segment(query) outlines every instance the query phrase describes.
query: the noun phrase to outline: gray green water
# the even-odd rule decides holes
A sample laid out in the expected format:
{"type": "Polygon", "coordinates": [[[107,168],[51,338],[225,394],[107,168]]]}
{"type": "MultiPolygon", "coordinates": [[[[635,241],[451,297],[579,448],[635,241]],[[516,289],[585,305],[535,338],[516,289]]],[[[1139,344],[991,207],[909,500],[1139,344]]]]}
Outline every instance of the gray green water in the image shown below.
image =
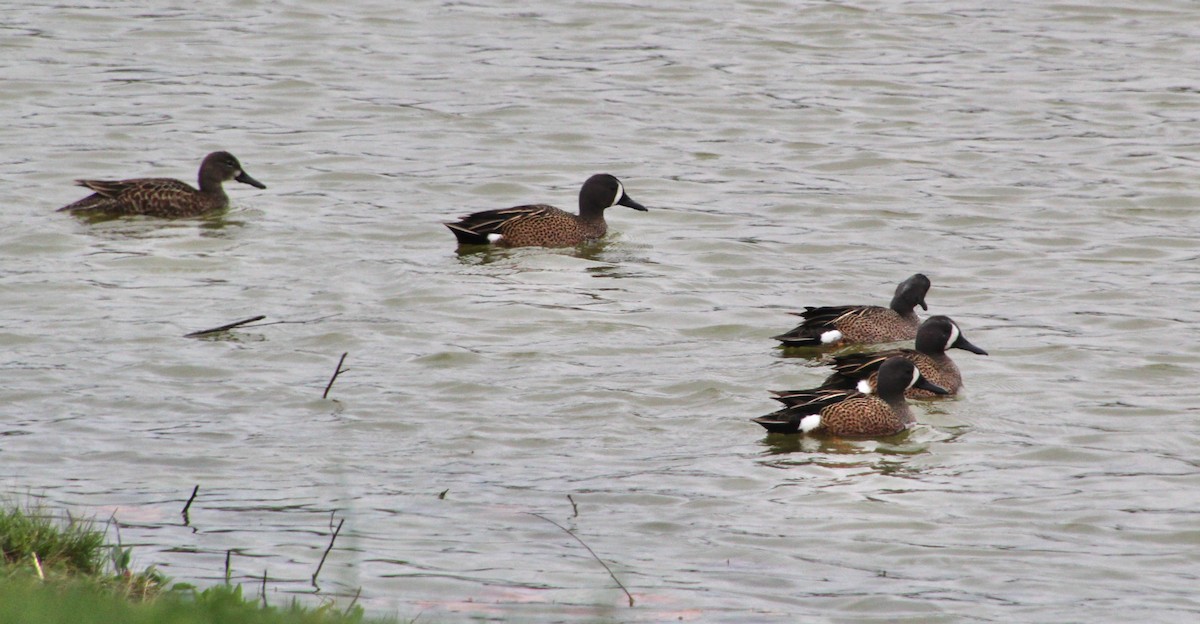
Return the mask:
{"type": "Polygon", "coordinates": [[[272,602],[313,592],[309,579],[329,540],[330,514],[347,522],[320,576],[320,596],[353,596],[374,612],[423,620],[830,622],[1186,621],[1200,613],[1200,469],[1196,159],[1200,158],[1200,17],[1190,2],[665,2],[641,3],[350,2],[119,3],[82,6],[29,2],[0,6],[0,490],[115,519],[139,562],[195,584],[220,583],[229,549],[234,580],[257,588],[265,569],[272,602]],[[898,281],[918,270],[931,276],[930,313],[949,314],[990,357],[954,353],[968,386],[958,399],[916,405],[920,426],[903,438],[863,442],[769,439],[750,419],[775,408],[766,391],[815,385],[825,372],[813,361],[781,357],[769,337],[791,327],[801,305],[885,302],[898,281]],[[537,201],[573,208],[581,181],[599,171],[613,172],[650,212],[610,210],[610,238],[586,249],[457,254],[444,222],[470,211],[537,201]],[[234,208],[221,220],[80,222],[53,210],[82,196],[74,177],[193,176],[201,156],[230,149],[268,190],[230,185],[234,208]],[[274,323],[211,339],[183,339],[184,333],[259,314],[274,323]],[[561,522],[596,551],[634,595],[634,608],[581,545],[533,513],[561,522]],[[328,401],[320,398],[341,353],[350,353],[328,401]],[[198,483],[188,527],[178,513],[198,483]]]}

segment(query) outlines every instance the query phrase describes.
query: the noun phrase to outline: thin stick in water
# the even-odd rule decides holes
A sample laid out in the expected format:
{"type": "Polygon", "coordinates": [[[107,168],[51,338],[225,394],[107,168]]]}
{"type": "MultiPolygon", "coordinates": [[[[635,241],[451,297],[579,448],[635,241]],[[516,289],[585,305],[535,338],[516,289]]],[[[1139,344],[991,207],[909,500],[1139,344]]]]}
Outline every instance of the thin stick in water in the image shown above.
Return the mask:
{"type": "Polygon", "coordinates": [[[225,582],[227,586],[231,579],[231,569],[230,565],[231,561],[231,549],[227,549],[225,557],[225,582]]]}
{"type": "Polygon", "coordinates": [[[222,326],[190,333],[183,337],[197,337],[222,332],[250,323],[265,319],[266,315],[259,315],[254,317],[227,324],[222,326]]]}
{"type": "Polygon", "coordinates": [[[343,614],[345,617],[349,618],[355,605],[359,599],[361,595],[362,591],[361,585],[357,590],[355,596],[347,607],[343,614]]]}
{"type": "Polygon", "coordinates": [[[318,576],[325,562],[328,555],[332,549],[335,541],[343,526],[345,520],[343,517],[339,522],[331,537],[330,542],[322,557],[316,570],[312,576],[312,583],[316,588],[318,576]]]}
{"type": "Polygon", "coordinates": [[[197,496],[199,487],[197,484],[194,488],[181,513],[184,521],[184,525],[187,526],[190,524],[189,511],[191,505],[197,496]]]}
{"type": "Polygon", "coordinates": [[[315,318],[296,321],[290,321],[286,320],[260,324],[255,327],[261,327],[279,324],[306,324],[319,322],[333,317],[341,316],[341,313],[336,313],[315,318]]]}
{"type": "Polygon", "coordinates": [[[634,599],[627,589],[614,574],[609,566],[581,539],[573,532],[554,521],[542,515],[531,512],[526,512],[532,515],[552,524],[569,535],[582,545],[592,556],[596,560],[604,567],[610,576],[627,597],[630,607],[634,607],[634,599]]]}
{"type": "Polygon", "coordinates": [[[578,507],[572,496],[568,493],[567,497],[571,504],[573,509],[573,513],[572,518],[576,518],[579,514],[578,511],[578,507]]]}
{"type": "Polygon", "coordinates": [[[342,359],[337,361],[337,367],[334,371],[334,377],[329,377],[329,384],[325,384],[325,392],[320,397],[325,398],[329,398],[329,389],[334,387],[334,383],[338,376],[346,371],[342,366],[342,362],[346,361],[346,356],[350,354],[350,352],[342,353],[342,359]]]}

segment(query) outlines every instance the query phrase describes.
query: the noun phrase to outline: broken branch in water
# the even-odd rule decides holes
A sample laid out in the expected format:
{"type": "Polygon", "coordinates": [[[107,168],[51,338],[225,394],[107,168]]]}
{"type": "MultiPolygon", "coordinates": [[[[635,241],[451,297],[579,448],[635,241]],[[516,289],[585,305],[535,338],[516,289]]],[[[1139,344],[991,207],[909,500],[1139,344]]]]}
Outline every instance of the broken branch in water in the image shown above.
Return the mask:
{"type": "Polygon", "coordinates": [[[338,375],[346,370],[341,367],[349,352],[344,352],[339,360],[336,368],[323,393],[322,398],[327,398],[330,390],[338,375]]]}
{"type": "Polygon", "coordinates": [[[342,315],[339,313],[335,313],[311,319],[292,321],[285,320],[259,324],[255,327],[261,327],[279,324],[304,324],[313,323],[342,315]]]}
{"type": "Polygon", "coordinates": [[[361,585],[357,590],[355,595],[346,609],[342,616],[349,619],[353,611],[355,605],[359,599],[361,595],[362,591],[361,585]]]}
{"type": "Polygon", "coordinates": [[[259,315],[254,317],[231,323],[219,327],[193,332],[185,335],[184,337],[197,337],[221,332],[264,319],[267,317],[264,315],[259,315]]]}
{"type": "Polygon", "coordinates": [[[184,521],[184,525],[187,526],[190,524],[189,513],[190,506],[197,496],[199,486],[196,484],[191,495],[187,501],[181,513],[184,521]]]}
{"type": "Polygon", "coordinates": [[[322,557],[316,570],[312,576],[312,583],[315,588],[317,585],[317,579],[329,553],[332,549],[335,541],[344,523],[345,519],[343,517],[339,522],[331,537],[330,542],[322,557]]]}
{"type": "Polygon", "coordinates": [[[569,535],[582,545],[592,556],[592,557],[602,565],[614,581],[627,596],[630,608],[634,606],[634,599],[625,586],[620,582],[607,564],[580,538],[574,533],[553,520],[539,514],[531,512],[526,512],[532,515],[552,524],[569,535]]]}

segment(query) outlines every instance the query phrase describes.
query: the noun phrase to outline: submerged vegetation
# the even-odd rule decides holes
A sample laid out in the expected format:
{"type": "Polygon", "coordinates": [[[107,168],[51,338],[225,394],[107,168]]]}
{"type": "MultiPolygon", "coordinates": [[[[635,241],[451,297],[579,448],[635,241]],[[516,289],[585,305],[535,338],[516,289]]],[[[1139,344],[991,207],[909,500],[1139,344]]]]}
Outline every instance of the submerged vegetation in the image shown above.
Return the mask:
{"type": "Polygon", "coordinates": [[[68,514],[55,515],[38,508],[24,508],[9,504],[0,509],[0,622],[20,622],[24,624],[107,624],[113,622],[132,624],[341,624],[364,622],[382,623],[386,620],[364,620],[362,607],[339,608],[331,602],[312,608],[293,603],[280,607],[262,605],[257,599],[244,597],[241,586],[221,585],[201,590],[182,583],[173,583],[152,567],[142,571],[130,570],[131,549],[107,543],[105,531],[98,530],[94,521],[77,519],[68,514]]]}

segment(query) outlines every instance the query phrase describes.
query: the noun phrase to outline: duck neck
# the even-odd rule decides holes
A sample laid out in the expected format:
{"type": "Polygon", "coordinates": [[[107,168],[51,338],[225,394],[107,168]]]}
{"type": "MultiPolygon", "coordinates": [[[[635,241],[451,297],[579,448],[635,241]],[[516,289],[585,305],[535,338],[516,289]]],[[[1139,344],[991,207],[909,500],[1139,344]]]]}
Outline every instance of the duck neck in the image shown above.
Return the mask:
{"type": "Polygon", "coordinates": [[[915,311],[915,305],[906,301],[900,296],[897,296],[891,301],[890,308],[903,318],[917,318],[917,315],[915,311]]]}
{"type": "Polygon", "coordinates": [[[886,395],[880,393],[879,398],[895,409],[899,410],[902,409],[907,409],[907,404],[903,390],[897,394],[890,393],[886,395]]]}
{"type": "Polygon", "coordinates": [[[590,224],[595,223],[604,224],[604,208],[596,208],[586,205],[581,200],[579,207],[579,216],[581,221],[590,224]]]}
{"type": "Polygon", "coordinates": [[[223,181],[219,176],[207,175],[203,171],[198,178],[200,192],[217,197],[226,197],[223,188],[223,181]]]}
{"type": "Polygon", "coordinates": [[[894,402],[888,401],[889,405],[900,420],[907,425],[915,422],[915,419],[908,404],[901,395],[898,402],[894,402]]]}
{"type": "Polygon", "coordinates": [[[907,405],[905,395],[907,388],[903,387],[895,387],[881,388],[877,381],[876,388],[877,396],[882,400],[894,408],[907,405]]]}

